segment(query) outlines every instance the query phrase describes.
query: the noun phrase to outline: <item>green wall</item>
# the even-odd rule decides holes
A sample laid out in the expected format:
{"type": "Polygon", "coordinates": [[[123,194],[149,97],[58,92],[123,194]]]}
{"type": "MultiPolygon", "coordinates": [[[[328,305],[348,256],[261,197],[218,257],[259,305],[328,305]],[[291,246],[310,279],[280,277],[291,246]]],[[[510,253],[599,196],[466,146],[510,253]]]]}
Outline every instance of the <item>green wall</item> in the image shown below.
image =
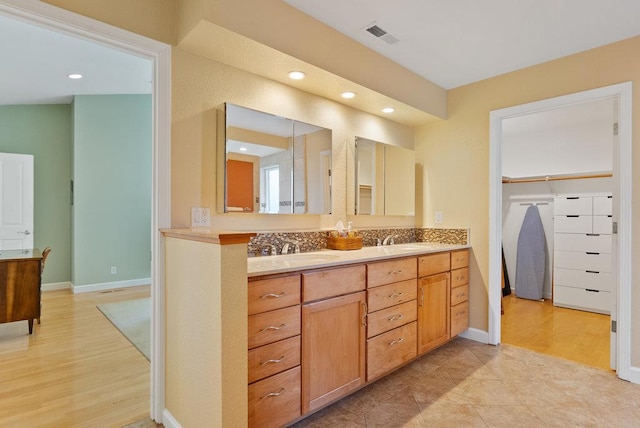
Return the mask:
{"type": "Polygon", "coordinates": [[[43,284],[69,281],[71,276],[71,218],[70,195],[71,165],[71,141],[72,137],[71,110],[70,105],[27,105],[23,106],[0,106],[0,152],[34,155],[34,245],[41,250],[47,246],[52,248],[43,277],[43,284]]]}
{"type": "Polygon", "coordinates": [[[145,278],[150,278],[151,238],[151,196],[152,104],[150,95],[99,95],[95,96],[75,96],[73,108],[73,168],[74,192],[73,221],[73,264],[72,281],[75,286],[145,278]],[[111,274],[111,266],[117,267],[117,274],[111,274]]]}

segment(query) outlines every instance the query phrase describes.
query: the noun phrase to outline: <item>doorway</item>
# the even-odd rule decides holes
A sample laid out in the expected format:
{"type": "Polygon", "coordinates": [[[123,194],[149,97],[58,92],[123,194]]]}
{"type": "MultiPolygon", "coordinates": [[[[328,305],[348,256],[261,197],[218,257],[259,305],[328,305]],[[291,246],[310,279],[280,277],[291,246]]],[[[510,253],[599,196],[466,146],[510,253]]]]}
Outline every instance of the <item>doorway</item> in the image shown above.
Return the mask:
{"type": "Polygon", "coordinates": [[[0,15],[108,47],[147,59],[152,62],[152,125],[153,129],[152,158],[151,272],[151,383],[150,387],[151,403],[150,415],[154,420],[161,421],[164,407],[164,268],[162,260],[163,249],[160,229],[170,227],[170,136],[171,126],[170,71],[171,55],[170,46],[93,20],[41,2],[17,2],[9,0],[1,0],[0,5],[0,15]]]}
{"type": "Polygon", "coordinates": [[[612,362],[616,365],[619,378],[628,380],[630,376],[630,341],[631,309],[630,305],[631,285],[631,211],[631,82],[611,86],[490,112],[490,255],[489,278],[489,342],[493,344],[501,343],[501,318],[500,311],[502,295],[501,279],[502,267],[501,257],[503,212],[502,189],[502,174],[503,126],[506,119],[607,98],[618,98],[618,137],[613,158],[615,183],[614,188],[614,207],[613,220],[618,223],[617,248],[618,257],[614,264],[618,276],[612,304],[611,318],[617,327],[611,337],[612,362]]]}

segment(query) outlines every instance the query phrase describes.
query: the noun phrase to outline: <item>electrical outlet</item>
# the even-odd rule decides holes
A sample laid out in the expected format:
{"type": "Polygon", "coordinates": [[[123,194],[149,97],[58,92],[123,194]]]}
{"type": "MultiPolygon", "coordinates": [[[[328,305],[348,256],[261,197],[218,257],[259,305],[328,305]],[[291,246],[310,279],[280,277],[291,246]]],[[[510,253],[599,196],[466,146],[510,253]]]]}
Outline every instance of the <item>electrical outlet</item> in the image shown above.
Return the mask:
{"type": "Polygon", "coordinates": [[[435,212],[435,224],[442,224],[443,222],[443,213],[441,212],[435,212]]]}
{"type": "Polygon", "coordinates": [[[210,209],[205,207],[191,207],[191,227],[210,227],[210,209]]]}
{"type": "Polygon", "coordinates": [[[113,275],[117,274],[117,267],[115,266],[111,266],[111,270],[110,270],[112,275],[113,275]]]}

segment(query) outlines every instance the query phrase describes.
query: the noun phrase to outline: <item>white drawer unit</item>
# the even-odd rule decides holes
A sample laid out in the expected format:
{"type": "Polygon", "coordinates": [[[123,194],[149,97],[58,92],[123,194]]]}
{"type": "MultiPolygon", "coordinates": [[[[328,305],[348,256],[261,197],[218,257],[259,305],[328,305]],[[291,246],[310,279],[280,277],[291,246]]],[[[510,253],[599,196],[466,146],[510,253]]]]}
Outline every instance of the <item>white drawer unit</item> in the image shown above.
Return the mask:
{"type": "Polygon", "coordinates": [[[602,291],[612,291],[613,279],[613,274],[610,272],[603,272],[592,270],[580,270],[561,268],[554,268],[554,284],[559,285],[576,288],[581,288],[602,291]]]}
{"type": "Polygon", "coordinates": [[[555,197],[554,202],[554,258],[553,305],[602,313],[610,313],[611,303],[611,293],[615,284],[615,277],[612,264],[612,215],[613,201],[611,195],[571,195],[555,197]]]}
{"type": "Polygon", "coordinates": [[[580,270],[590,270],[602,272],[611,272],[612,265],[611,260],[611,254],[605,253],[586,252],[564,251],[554,251],[554,268],[564,268],[580,270]]]}
{"type": "Polygon", "coordinates": [[[556,197],[554,201],[554,214],[559,215],[593,215],[593,197],[589,196],[563,196],[561,197],[556,197]]]}
{"type": "Polygon", "coordinates": [[[558,285],[554,287],[554,305],[557,306],[583,310],[607,314],[610,314],[611,302],[611,294],[610,292],[568,287],[558,285]]]}
{"type": "Polygon", "coordinates": [[[580,234],[556,233],[554,236],[554,249],[564,251],[594,252],[605,253],[611,253],[612,245],[612,239],[611,235],[599,234],[580,234]]]}

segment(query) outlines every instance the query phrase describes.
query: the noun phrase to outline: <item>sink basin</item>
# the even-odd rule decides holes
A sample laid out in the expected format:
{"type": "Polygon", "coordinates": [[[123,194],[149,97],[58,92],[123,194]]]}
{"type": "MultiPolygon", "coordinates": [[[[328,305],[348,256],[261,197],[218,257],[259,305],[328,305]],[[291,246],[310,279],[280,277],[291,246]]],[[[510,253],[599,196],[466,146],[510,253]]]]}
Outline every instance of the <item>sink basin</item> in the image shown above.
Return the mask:
{"type": "Polygon", "coordinates": [[[302,253],[298,254],[294,254],[284,256],[290,261],[295,261],[307,263],[319,263],[332,261],[337,260],[339,256],[332,254],[310,253],[302,253]]]}

